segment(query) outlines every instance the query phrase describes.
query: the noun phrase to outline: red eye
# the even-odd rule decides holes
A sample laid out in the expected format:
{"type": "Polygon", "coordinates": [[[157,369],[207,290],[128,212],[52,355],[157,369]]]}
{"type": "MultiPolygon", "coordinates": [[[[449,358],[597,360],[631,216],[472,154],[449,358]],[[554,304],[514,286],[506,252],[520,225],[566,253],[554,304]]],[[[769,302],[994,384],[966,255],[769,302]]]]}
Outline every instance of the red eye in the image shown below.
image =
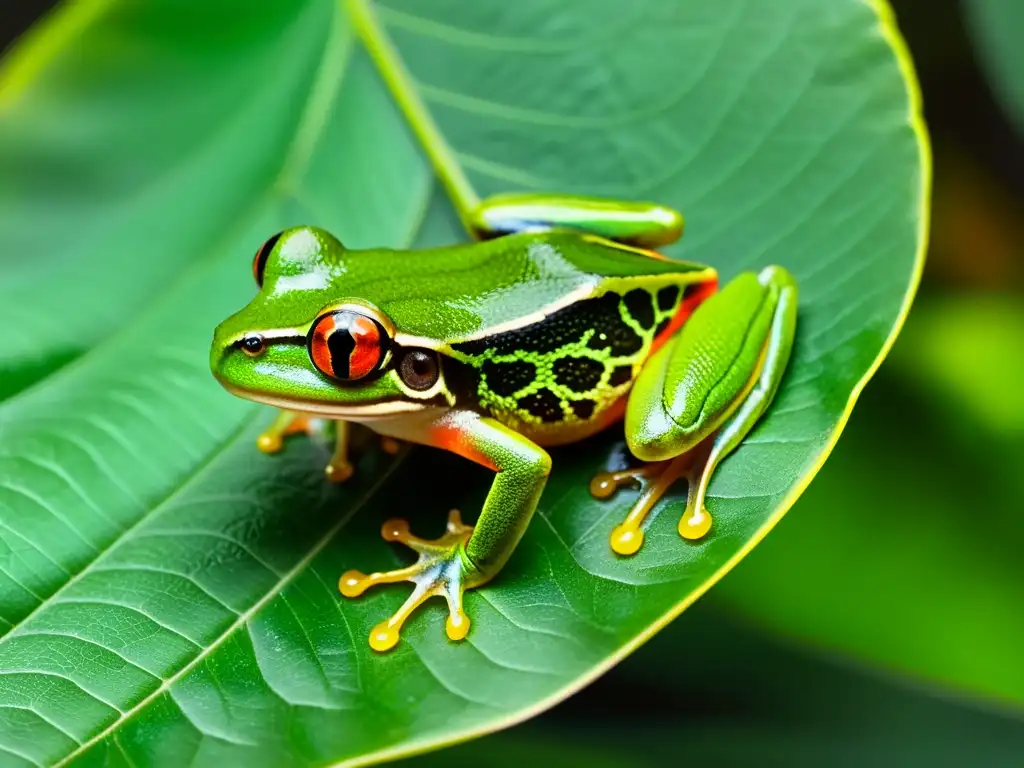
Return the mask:
{"type": "Polygon", "coordinates": [[[269,255],[280,238],[282,233],[278,233],[267,240],[260,248],[255,255],[253,263],[253,273],[258,286],[262,287],[265,266],[269,255]]]}
{"type": "Polygon", "coordinates": [[[362,379],[377,370],[383,360],[389,340],[382,326],[372,318],[349,310],[338,310],[321,316],[310,329],[307,343],[310,357],[317,369],[328,376],[344,381],[352,381],[362,379]]]}

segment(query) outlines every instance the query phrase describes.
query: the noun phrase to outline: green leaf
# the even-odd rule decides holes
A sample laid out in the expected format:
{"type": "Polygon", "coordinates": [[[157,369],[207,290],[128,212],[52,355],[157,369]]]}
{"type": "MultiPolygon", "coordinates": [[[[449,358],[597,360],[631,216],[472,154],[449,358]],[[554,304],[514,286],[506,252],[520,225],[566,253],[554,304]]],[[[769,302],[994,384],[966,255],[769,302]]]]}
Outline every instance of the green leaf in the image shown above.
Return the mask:
{"type": "Polygon", "coordinates": [[[1024,80],[1020,77],[1024,67],[1024,52],[1021,48],[1020,41],[1024,32],[1024,5],[1014,0],[967,0],[964,7],[969,29],[973,34],[976,50],[993,88],[1003,107],[1020,129],[1024,129],[1024,80]]]}
{"type": "Polygon", "coordinates": [[[766,534],[816,472],[903,319],[920,269],[927,210],[928,156],[909,62],[885,8],[853,0],[751,4],[713,0],[655,0],[628,8],[613,1],[350,4],[322,0],[84,1],[64,7],[12,53],[0,82],[0,398],[0,713],[0,764],[164,765],[369,763],[493,730],[546,708],[599,675],[690,604],[766,534]],[[696,547],[678,539],[671,509],[655,519],[639,557],[618,561],[608,549],[607,534],[633,501],[629,492],[603,504],[586,494],[589,474],[622,456],[618,433],[554,452],[556,469],[529,533],[501,576],[466,600],[474,629],[464,645],[448,643],[437,607],[417,615],[396,652],[378,657],[365,644],[369,629],[405,598],[400,588],[341,603],[335,581],[345,568],[380,569],[404,560],[378,538],[385,517],[410,512],[420,534],[438,531],[452,505],[473,514],[491,482],[489,473],[451,456],[418,448],[398,462],[367,452],[351,485],[324,485],[325,446],[297,441],[276,459],[258,455],[252,443],[269,412],[226,395],[211,378],[205,361],[213,325],[251,297],[250,257],[268,233],[299,222],[326,226],[355,247],[451,242],[462,234],[427,159],[460,205],[476,195],[524,187],[656,199],[684,210],[691,229],[671,254],[713,263],[727,279],[743,269],[778,261],[801,280],[800,328],[791,369],[771,413],[715,478],[709,498],[717,529],[696,547]]]}
{"type": "Polygon", "coordinates": [[[1024,523],[1019,510],[1024,493],[1024,435],[1019,416],[1024,409],[1020,387],[1005,378],[1019,362],[1006,354],[1021,337],[1020,302],[960,297],[921,303],[883,376],[874,381],[833,458],[778,531],[722,583],[714,596],[759,624],[790,637],[1020,713],[1024,710],[1024,617],[1018,607],[1024,602],[1024,523]],[[998,414],[1005,415],[997,424],[987,425],[998,414]]]}

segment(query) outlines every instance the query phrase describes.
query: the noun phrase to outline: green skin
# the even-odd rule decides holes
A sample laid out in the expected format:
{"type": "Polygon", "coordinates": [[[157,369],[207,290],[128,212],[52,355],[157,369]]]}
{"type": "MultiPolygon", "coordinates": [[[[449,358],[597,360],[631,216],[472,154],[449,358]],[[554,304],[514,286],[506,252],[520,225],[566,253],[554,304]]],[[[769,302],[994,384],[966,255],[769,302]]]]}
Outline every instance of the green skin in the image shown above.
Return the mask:
{"type": "MultiPolygon", "coordinates": [[[[353,572],[342,578],[342,592],[353,597],[374,583],[409,579],[417,588],[401,611],[375,629],[370,643],[380,651],[392,646],[407,615],[430,595],[445,595],[450,605],[449,636],[461,640],[469,626],[462,608],[462,590],[487,582],[504,566],[529,524],[549,474],[551,459],[543,447],[580,440],[624,417],[627,444],[637,459],[665,463],[700,451],[699,472],[689,474],[699,514],[711,472],[754,426],[776,391],[788,359],[795,327],[797,291],[792,277],[779,266],[741,275],[719,292],[713,268],[666,259],[644,249],[673,242],[682,232],[682,217],[663,206],[563,196],[509,195],[486,200],[469,220],[480,242],[421,251],[349,250],[324,230],[304,226],[284,231],[263,256],[261,291],[247,306],[217,327],[210,356],[213,374],[233,394],[296,412],[363,424],[382,435],[450,450],[497,472],[475,528],[453,521],[443,539],[427,543],[409,535],[403,523],[386,524],[385,537],[407,543],[421,555],[414,567],[368,577],[353,572]],[[338,380],[313,359],[311,330],[319,317],[341,307],[375,319],[389,347],[375,371],[356,380],[338,380]],[[421,350],[437,364],[422,378],[411,378],[400,362],[410,350],[421,350]]],[[[631,543],[612,545],[621,554],[632,554],[642,540],[639,523],[631,524],[631,543]]],[[[665,482],[684,473],[680,463],[665,482]]]]}

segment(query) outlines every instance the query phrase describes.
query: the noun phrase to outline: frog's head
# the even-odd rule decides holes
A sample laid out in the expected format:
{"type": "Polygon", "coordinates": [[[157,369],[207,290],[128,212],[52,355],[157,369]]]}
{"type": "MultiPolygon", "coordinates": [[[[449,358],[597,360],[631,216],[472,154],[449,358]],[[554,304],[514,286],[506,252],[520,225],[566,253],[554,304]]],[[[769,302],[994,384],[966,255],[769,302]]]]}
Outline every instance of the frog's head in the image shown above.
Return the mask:
{"type": "Polygon", "coordinates": [[[407,413],[452,403],[444,384],[438,352],[423,347],[403,346],[395,341],[396,330],[390,318],[358,295],[352,278],[347,279],[346,248],[328,232],[312,227],[296,227],[273,236],[258,249],[252,267],[260,291],[246,307],[223,322],[215,331],[211,354],[211,370],[224,387],[238,396],[275,406],[357,421],[407,413]]]}

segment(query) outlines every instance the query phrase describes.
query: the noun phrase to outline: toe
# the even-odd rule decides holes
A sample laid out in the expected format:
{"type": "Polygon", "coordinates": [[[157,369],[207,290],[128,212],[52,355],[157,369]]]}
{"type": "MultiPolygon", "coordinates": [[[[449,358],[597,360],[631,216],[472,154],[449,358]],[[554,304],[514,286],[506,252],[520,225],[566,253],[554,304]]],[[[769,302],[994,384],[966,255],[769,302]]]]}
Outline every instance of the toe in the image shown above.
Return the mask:
{"type": "Polygon", "coordinates": [[[642,546],[644,538],[644,534],[642,530],[634,526],[624,524],[615,528],[612,532],[610,539],[610,543],[613,550],[618,554],[626,556],[630,556],[636,554],[642,546]]]}
{"type": "Polygon", "coordinates": [[[679,535],[688,540],[697,540],[703,538],[710,530],[712,523],[712,519],[709,513],[705,510],[696,510],[692,514],[688,514],[681,518],[678,528],[679,535]]]}
{"type": "Polygon", "coordinates": [[[346,597],[357,597],[363,593],[372,582],[364,573],[356,570],[350,570],[341,575],[339,582],[339,590],[342,595],[346,597]]]}
{"type": "Polygon", "coordinates": [[[369,643],[372,649],[379,652],[385,652],[390,650],[396,646],[400,638],[399,627],[393,626],[390,620],[379,623],[372,631],[369,638],[369,643]]]}
{"type": "Polygon", "coordinates": [[[464,611],[460,608],[455,612],[451,612],[446,622],[446,633],[450,640],[457,641],[461,641],[467,636],[470,628],[470,620],[464,611]]]}
{"type": "Polygon", "coordinates": [[[279,452],[283,446],[283,440],[278,434],[268,433],[263,433],[257,439],[257,447],[261,452],[270,454],[279,452]]]}
{"type": "Polygon", "coordinates": [[[404,543],[408,541],[411,537],[409,526],[405,519],[388,519],[382,526],[381,533],[382,538],[387,541],[404,543]]]}
{"type": "Polygon", "coordinates": [[[351,478],[354,472],[353,466],[348,462],[338,463],[332,462],[325,467],[325,475],[327,480],[334,483],[342,483],[351,478]]]}

